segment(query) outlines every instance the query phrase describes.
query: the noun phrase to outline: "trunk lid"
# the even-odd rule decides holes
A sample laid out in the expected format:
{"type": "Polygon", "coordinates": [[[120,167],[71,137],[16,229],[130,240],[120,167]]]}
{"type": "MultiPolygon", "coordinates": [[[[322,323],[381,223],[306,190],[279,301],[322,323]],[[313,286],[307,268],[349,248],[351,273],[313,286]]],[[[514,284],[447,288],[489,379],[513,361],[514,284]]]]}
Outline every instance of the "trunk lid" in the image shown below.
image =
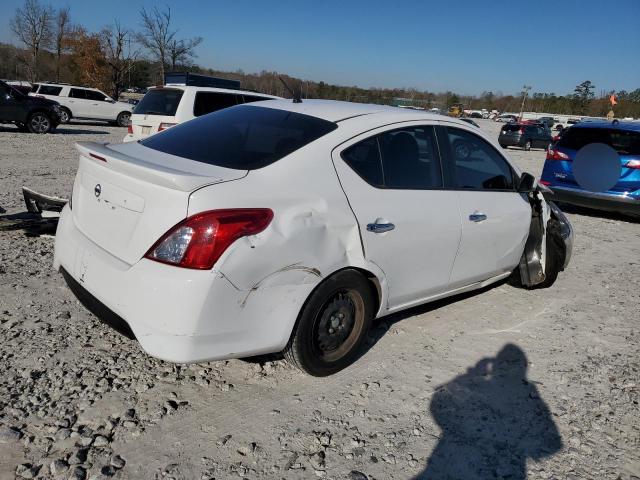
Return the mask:
{"type": "Polygon", "coordinates": [[[153,150],[136,143],[108,145],[91,142],[79,142],[76,147],[80,153],[79,165],[74,186],[72,205],[73,218],[78,229],[92,241],[111,254],[130,265],[139,261],[151,246],[171,227],[187,216],[190,193],[204,186],[239,179],[247,175],[248,171],[230,169],[192,161],[153,150]]]}

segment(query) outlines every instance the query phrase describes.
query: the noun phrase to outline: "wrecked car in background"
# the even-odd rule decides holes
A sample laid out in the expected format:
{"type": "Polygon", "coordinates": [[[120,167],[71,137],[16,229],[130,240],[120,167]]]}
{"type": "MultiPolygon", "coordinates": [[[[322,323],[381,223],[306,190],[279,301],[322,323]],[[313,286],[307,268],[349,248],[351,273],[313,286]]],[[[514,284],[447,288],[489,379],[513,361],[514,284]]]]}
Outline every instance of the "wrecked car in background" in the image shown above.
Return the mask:
{"type": "Polygon", "coordinates": [[[527,288],[550,287],[571,256],[572,230],[563,214],[543,198],[532,175],[518,171],[482,131],[462,121],[418,111],[345,102],[272,100],[232,107],[192,120],[136,143],[118,144],[79,143],[80,160],[70,203],[62,211],[56,237],[54,264],[78,298],[102,319],[139,342],[150,355],[176,362],[195,362],[278,352],[309,374],[321,376],[335,373],[355,361],[373,319],[441,298],[480,288],[506,278],[527,288]]]}

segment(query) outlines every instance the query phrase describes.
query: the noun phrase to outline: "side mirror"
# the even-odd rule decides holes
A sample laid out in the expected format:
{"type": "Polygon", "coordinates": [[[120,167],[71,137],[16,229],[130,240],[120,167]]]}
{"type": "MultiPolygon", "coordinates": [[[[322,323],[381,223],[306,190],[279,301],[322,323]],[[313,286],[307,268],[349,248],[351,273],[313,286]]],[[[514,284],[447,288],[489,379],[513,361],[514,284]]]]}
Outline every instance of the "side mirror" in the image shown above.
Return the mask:
{"type": "Polygon", "coordinates": [[[524,172],[519,179],[517,191],[521,193],[528,193],[533,191],[535,183],[535,177],[528,172],[524,172]]]}

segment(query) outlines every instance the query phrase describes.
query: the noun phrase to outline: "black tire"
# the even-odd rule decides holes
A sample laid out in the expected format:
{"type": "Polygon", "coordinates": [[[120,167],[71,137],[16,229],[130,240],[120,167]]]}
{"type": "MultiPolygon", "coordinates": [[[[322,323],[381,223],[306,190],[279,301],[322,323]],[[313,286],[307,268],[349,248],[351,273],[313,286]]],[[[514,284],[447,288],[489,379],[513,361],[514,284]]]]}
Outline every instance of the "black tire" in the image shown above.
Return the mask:
{"type": "Polygon", "coordinates": [[[43,112],[33,112],[29,117],[27,121],[27,127],[30,133],[43,134],[49,133],[54,127],[54,125],[50,117],[47,113],[43,112]]]}
{"type": "Polygon", "coordinates": [[[530,151],[532,145],[530,140],[527,140],[524,145],[523,147],[525,151],[530,151]]]}
{"type": "Polygon", "coordinates": [[[501,148],[506,149],[508,149],[508,146],[501,144],[500,143],[501,148]]]}
{"type": "Polygon", "coordinates": [[[375,313],[376,303],[372,284],[360,273],[351,269],[345,269],[328,278],[313,291],[305,303],[300,312],[290,340],[283,353],[285,358],[293,365],[313,376],[328,376],[345,368],[355,361],[365,339],[375,313]]]}
{"type": "Polygon", "coordinates": [[[60,113],[59,118],[60,124],[65,124],[69,123],[72,117],[70,110],[64,107],[60,108],[60,113]]]}
{"type": "Polygon", "coordinates": [[[123,127],[127,127],[131,116],[131,112],[121,112],[117,117],[117,118],[116,122],[118,126],[123,127]]]}

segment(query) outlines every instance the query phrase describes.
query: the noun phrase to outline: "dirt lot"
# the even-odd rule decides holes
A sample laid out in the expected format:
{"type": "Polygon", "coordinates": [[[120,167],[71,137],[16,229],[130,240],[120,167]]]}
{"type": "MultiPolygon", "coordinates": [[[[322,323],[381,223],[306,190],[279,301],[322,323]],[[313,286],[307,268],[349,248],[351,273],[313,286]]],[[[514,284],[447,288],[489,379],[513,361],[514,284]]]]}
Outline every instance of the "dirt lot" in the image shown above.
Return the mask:
{"type": "MultiPolygon", "coordinates": [[[[382,319],[376,323],[366,351],[356,365],[332,377],[318,380],[304,375],[278,360],[236,360],[193,365],[174,365],[150,358],[131,342],[101,324],[76,301],[57,272],[52,271],[53,237],[27,235],[24,229],[0,232],[0,478],[53,478],[188,479],[261,478],[402,479],[415,478],[640,479],[640,274],[640,224],[617,216],[572,209],[568,213],[576,231],[573,260],[552,289],[525,292],[505,284],[382,319]]],[[[0,127],[0,206],[7,210],[0,222],[22,218],[21,185],[28,185],[44,193],[68,196],[77,163],[74,141],[120,141],[125,130],[98,124],[73,124],[47,136],[19,133],[10,126],[0,127]]],[[[545,152],[508,150],[515,163],[538,176],[541,172],[545,152]]],[[[500,125],[481,120],[483,128],[496,135],[500,125]]]]}

